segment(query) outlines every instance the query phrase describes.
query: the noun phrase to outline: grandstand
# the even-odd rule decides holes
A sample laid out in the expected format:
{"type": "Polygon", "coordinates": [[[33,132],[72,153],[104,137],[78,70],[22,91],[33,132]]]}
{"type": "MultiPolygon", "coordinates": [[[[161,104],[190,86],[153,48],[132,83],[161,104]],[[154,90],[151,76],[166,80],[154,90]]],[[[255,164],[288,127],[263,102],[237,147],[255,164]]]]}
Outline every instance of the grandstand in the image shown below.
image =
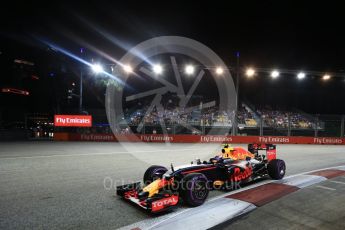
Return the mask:
{"type": "MultiPolygon", "coordinates": [[[[233,114],[226,111],[219,111],[217,106],[205,109],[199,108],[189,111],[180,110],[176,104],[175,107],[171,107],[162,111],[158,111],[155,107],[150,113],[145,114],[149,106],[144,106],[144,108],[132,109],[126,112],[126,119],[129,125],[137,125],[142,122],[147,125],[152,125],[159,124],[159,120],[162,118],[166,124],[177,124],[181,121],[196,125],[215,126],[232,126],[233,114]]],[[[238,124],[247,127],[258,127],[261,117],[265,127],[288,128],[290,124],[291,128],[310,129],[314,128],[315,124],[312,116],[302,112],[283,110],[275,110],[268,106],[263,109],[253,110],[247,104],[242,104],[242,107],[238,110],[237,119],[238,124]]]]}
{"type": "MultiPolygon", "coordinates": [[[[149,102],[143,101],[131,108],[126,110],[125,115],[125,119],[131,128],[141,125],[148,127],[156,132],[160,132],[161,128],[151,128],[155,126],[160,126],[160,120],[164,121],[165,125],[175,127],[170,130],[173,133],[179,130],[183,133],[188,131],[175,128],[184,123],[189,124],[204,131],[211,128],[220,128],[229,129],[233,126],[234,115],[234,111],[222,111],[216,106],[204,107],[202,103],[183,109],[179,108],[177,100],[162,101],[165,110],[159,111],[154,107],[151,112],[146,113],[149,107],[149,102]]],[[[254,106],[249,103],[242,102],[236,117],[238,126],[243,135],[258,135],[265,131],[272,132],[276,135],[289,135],[293,130],[303,131],[307,134],[299,133],[299,135],[313,135],[314,130],[322,131],[324,126],[323,122],[318,120],[315,116],[306,113],[295,108],[287,109],[275,108],[271,106],[254,106]]]]}
{"type": "MultiPolygon", "coordinates": [[[[196,100],[194,105],[189,105],[184,109],[179,108],[178,100],[171,100],[162,101],[163,110],[159,111],[155,106],[149,113],[150,100],[143,100],[139,102],[131,103],[124,106],[123,117],[118,119],[119,129],[111,131],[104,109],[89,109],[87,112],[93,116],[93,128],[55,128],[55,132],[68,132],[84,134],[93,133],[112,133],[112,131],[121,134],[135,133],[146,134],[191,134],[195,135],[210,134],[232,134],[232,129],[234,117],[234,111],[229,111],[219,110],[216,102],[210,106],[203,104],[196,100]],[[164,132],[160,121],[163,121],[166,127],[164,132]]],[[[266,135],[287,136],[340,136],[342,132],[342,116],[322,116],[309,114],[295,108],[278,108],[271,105],[257,106],[247,101],[240,104],[236,118],[238,126],[238,135],[258,135],[262,136],[266,135]]],[[[27,135],[32,138],[37,138],[37,134],[33,131],[27,135]]],[[[35,127],[28,123],[27,126],[29,130],[35,130],[35,127]]],[[[208,101],[207,99],[199,98],[202,100],[208,101]]]]}

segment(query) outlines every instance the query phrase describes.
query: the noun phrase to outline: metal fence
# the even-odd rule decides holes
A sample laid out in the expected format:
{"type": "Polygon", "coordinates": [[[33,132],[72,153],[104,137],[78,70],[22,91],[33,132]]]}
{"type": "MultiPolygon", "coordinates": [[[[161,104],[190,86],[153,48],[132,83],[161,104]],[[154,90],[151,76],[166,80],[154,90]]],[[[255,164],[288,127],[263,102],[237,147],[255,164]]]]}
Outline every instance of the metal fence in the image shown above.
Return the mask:
{"type": "MultiPolygon", "coordinates": [[[[286,126],[267,125],[261,118],[256,126],[238,125],[235,135],[252,136],[298,136],[321,137],[344,137],[345,115],[316,115],[313,124],[309,127],[295,127],[290,120],[286,126]]],[[[223,135],[225,134],[234,135],[232,126],[215,126],[197,125],[194,123],[188,128],[179,124],[167,125],[166,128],[166,134],[183,134],[204,135],[208,134],[213,135],[218,134],[223,135]]],[[[119,131],[124,133],[128,132],[128,126],[133,133],[148,134],[164,134],[163,128],[159,125],[145,124],[139,132],[136,125],[123,125],[119,131]]]]}
{"type": "MultiPolygon", "coordinates": [[[[254,136],[295,136],[318,137],[344,137],[345,121],[345,115],[317,115],[312,117],[312,125],[306,128],[294,126],[290,120],[288,123],[281,126],[277,125],[269,125],[263,121],[265,119],[259,119],[256,126],[248,126],[244,124],[239,124],[234,134],[234,130],[231,125],[199,125],[203,122],[197,122],[189,123],[188,126],[179,124],[167,124],[165,130],[160,125],[146,124],[139,130],[137,125],[128,125],[124,123],[116,132],[124,134],[128,133],[149,134],[169,134],[176,135],[180,134],[199,135],[231,135],[254,136]]],[[[95,116],[93,122],[93,127],[89,128],[63,127],[53,127],[53,116],[32,115],[26,117],[20,130],[25,131],[29,139],[52,139],[54,132],[85,133],[112,133],[112,130],[106,122],[106,118],[99,119],[95,116]]],[[[0,130],[3,132],[10,130],[12,130],[4,127],[0,130]]],[[[19,129],[18,127],[14,127],[15,131],[19,129]]]]}

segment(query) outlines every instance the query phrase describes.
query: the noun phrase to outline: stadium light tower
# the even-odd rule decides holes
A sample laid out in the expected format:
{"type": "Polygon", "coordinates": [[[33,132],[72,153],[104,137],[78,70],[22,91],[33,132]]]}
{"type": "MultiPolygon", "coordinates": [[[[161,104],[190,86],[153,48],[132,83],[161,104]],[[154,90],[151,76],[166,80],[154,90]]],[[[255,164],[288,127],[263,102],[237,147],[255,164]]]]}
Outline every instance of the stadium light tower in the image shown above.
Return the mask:
{"type": "MultiPolygon", "coordinates": [[[[80,83],[79,100],[79,113],[82,114],[83,112],[83,67],[81,67],[80,70],[80,83]]],[[[97,74],[102,72],[104,71],[102,65],[98,64],[92,64],[91,67],[92,71],[97,74]]],[[[83,53],[83,49],[81,49],[81,53],[83,53]]]]}
{"type": "MultiPolygon", "coordinates": [[[[240,53],[238,50],[236,53],[236,101],[234,115],[232,127],[232,135],[237,135],[238,122],[237,121],[238,110],[239,98],[240,73],[240,53]]],[[[253,75],[255,72],[254,70],[254,72],[253,75]]]]}
{"type": "MultiPolygon", "coordinates": [[[[83,82],[83,71],[81,66],[80,71],[80,80],[79,95],[79,111],[80,115],[82,112],[82,106],[83,90],[83,86],[82,88],[83,82]]],[[[84,48],[80,48],[80,55],[83,56],[84,50],[84,48]]]]}
{"type": "Polygon", "coordinates": [[[83,90],[83,86],[82,88],[83,80],[83,73],[81,68],[80,73],[80,84],[79,99],[79,111],[80,115],[82,112],[82,106],[83,90]]]}

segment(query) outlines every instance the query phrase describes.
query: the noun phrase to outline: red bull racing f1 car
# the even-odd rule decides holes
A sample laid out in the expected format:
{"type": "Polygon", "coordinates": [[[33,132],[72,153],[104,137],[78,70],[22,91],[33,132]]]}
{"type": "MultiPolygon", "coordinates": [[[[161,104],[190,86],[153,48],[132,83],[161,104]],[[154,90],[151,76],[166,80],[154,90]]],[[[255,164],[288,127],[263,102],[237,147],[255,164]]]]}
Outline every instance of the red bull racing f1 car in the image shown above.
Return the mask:
{"type": "Polygon", "coordinates": [[[143,177],[144,183],[143,187],[140,182],[124,185],[117,187],[117,195],[136,204],[142,208],[154,213],[168,210],[178,204],[180,200],[190,206],[198,206],[204,203],[210,190],[219,188],[230,189],[234,189],[234,185],[239,186],[267,177],[278,180],[284,178],[286,167],[284,160],[276,159],[276,146],[272,144],[248,144],[248,150],[241,147],[234,147],[224,144],[220,154],[207,161],[202,162],[198,159],[187,166],[175,167],[172,164],[170,170],[162,166],[155,165],[148,168],[143,177]],[[267,154],[259,154],[259,150],[264,150],[267,154]]]}

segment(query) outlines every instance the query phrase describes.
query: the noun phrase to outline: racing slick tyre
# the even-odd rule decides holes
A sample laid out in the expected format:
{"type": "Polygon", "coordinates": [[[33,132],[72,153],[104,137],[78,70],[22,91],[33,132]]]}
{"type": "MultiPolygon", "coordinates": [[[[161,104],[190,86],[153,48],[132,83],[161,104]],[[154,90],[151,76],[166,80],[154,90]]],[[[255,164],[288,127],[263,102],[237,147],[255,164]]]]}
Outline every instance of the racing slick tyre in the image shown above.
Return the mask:
{"type": "Polygon", "coordinates": [[[143,180],[146,185],[151,183],[155,180],[159,178],[162,178],[163,174],[168,171],[167,168],[163,167],[164,166],[153,165],[148,168],[144,174],[143,180]]]}
{"type": "Polygon", "coordinates": [[[205,201],[209,193],[208,182],[208,180],[204,174],[198,173],[192,173],[184,177],[181,183],[180,191],[180,195],[183,200],[187,205],[195,207],[196,206],[202,205],[205,201]]]}
{"type": "Polygon", "coordinates": [[[273,160],[272,160],[268,163],[267,168],[269,176],[273,179],[278,180],[283,178],[285,174],[286,170],[286,166],[284,161],[279,159],[275,159],[273,160]]]}

